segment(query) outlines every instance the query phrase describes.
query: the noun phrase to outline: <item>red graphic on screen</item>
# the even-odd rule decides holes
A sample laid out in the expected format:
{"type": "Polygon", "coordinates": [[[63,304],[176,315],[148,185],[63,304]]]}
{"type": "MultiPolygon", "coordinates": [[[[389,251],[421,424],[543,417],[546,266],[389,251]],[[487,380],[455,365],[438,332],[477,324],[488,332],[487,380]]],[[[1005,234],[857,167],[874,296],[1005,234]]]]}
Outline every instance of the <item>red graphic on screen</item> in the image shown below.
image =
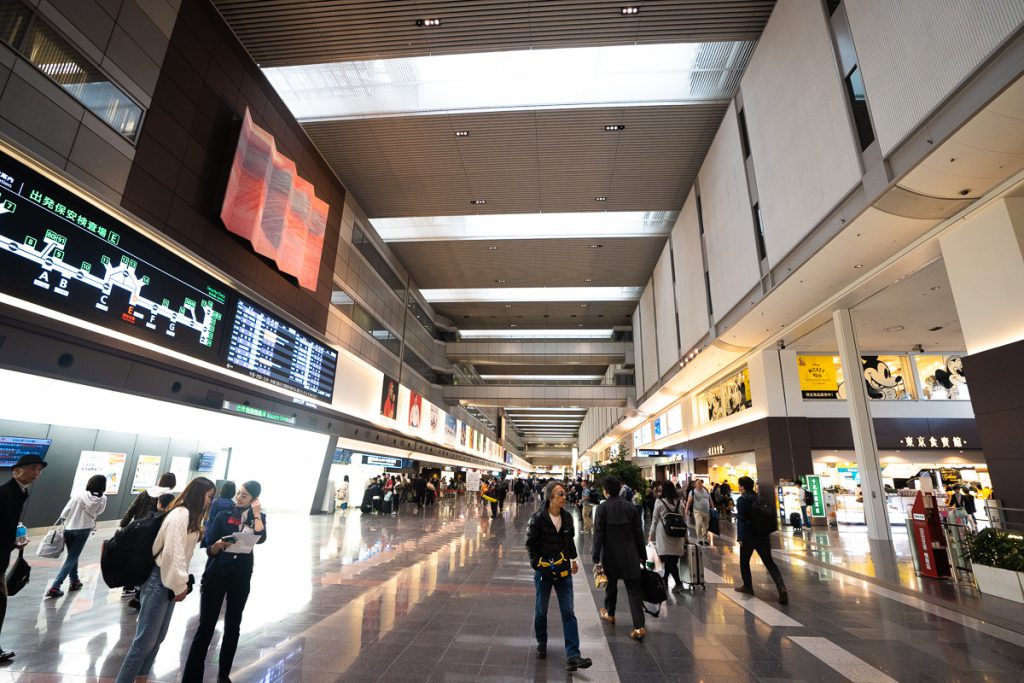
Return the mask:
{"type": "Polygon", "coordinates": [[[256,252],[275,261],[281,270],[296,277],[303,288],[316,290],[329,205],[316,197],[313,185],[299,176],[294,162],[277,152],[273,135],[254,124],[247,108],[244,118],[220,217],[228,230],[249,240],[256,252]]]}

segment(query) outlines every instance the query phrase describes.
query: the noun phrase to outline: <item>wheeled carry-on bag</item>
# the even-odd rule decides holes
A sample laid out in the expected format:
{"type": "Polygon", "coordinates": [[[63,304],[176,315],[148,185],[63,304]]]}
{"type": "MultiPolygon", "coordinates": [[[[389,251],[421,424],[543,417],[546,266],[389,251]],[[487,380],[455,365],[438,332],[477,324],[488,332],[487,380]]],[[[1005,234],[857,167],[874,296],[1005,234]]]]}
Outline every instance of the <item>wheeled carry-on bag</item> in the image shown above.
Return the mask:
{"type": "Polygon", "coordinates": [[[802,515],[798,512],[792,512],[789,517],[790,524],[794,529],[798,531],[802,529],[802,515]]]}
{"type": "Polygon", "coordinates": [[[680,568],[682,581],[690,590],[694,590],[697,585],[706,590],[704,574],[703,560],[700,546],[691,543],[687,543],[684,562],[680,568]]]}

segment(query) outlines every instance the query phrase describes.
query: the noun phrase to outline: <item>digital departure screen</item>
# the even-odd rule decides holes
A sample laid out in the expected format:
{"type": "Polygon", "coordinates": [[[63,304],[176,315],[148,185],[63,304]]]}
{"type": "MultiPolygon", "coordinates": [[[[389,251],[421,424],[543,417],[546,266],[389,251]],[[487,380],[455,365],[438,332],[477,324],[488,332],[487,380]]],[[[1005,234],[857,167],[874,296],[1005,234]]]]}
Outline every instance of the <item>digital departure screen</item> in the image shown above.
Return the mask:
{"type": "Polygon", "coordinates": [[[228,343],[227,367],[275,385],[288,388],[331,403],[337,364],[337,351],[309,337],[290,325],[238,297],[236,302],[233,325],[228,343]]]}
{"type": "Polygon", "coordinates": [[[52,442],[50,439],[43,439],[0,436],[0,467],[12,467],[22,457],[28,455],[35,455],[42,459],[46,454],[52,442]]]}
{"type": "Polygon", "coordinates": [[[224,315],[229,311],[229,291],[218,281],[99,208],[0,151],[0,290],[13,296],[210,362],[218,362],[224,315]]]}

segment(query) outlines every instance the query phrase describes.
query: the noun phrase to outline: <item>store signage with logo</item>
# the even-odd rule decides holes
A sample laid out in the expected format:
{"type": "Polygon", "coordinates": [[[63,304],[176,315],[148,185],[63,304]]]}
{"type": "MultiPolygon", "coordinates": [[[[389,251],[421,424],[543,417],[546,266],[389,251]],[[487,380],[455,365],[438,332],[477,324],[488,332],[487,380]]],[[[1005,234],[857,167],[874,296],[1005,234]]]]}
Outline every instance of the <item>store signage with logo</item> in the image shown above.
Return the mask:
{"type": "Polygon", "coordinates": [[[636,457],[662,457],[662,451],[654,449],[636,449],[636,457]]]}
{"type": "Polygon", "coordinates": [[[707,455],[710,456],[722,455],[725,454],[725,446],[720,444],[713,446],[707,448],[707,455]]]}
{"type": "Polygon", "coordinates": [[[400,469],[412,466],[412,461],[405,458],[381,455],[373,454],[361,453],[362,463],[365,465],[377,466],[394,469],[400,469]]]}
{"type": "Polygon", "coordinates": [[[967,440],[960,436],[955,436],[951,437],[947,436],[938,437],[932,436],[928,437],[922,436],[908,436],[903,436],[901,446],[909,448],[928,448],[951,449],[949,448],[961,449],[967,447],[967,440]]]}
{"type": "Polygon", "coordinates": [[[821,477],[818,475],[808,475],[806,478],[807,485],[813,497],[812,512],[812,516],[817,517],[825,516],[825,511],[823,493],[821,482],[821,477]]]}
{"type": "Polygon", "coordinates": [[[351,449],[336,448],[332,460],[332,464],[342,464],[346,465],[351,463],[352,453],[351,449]]]}

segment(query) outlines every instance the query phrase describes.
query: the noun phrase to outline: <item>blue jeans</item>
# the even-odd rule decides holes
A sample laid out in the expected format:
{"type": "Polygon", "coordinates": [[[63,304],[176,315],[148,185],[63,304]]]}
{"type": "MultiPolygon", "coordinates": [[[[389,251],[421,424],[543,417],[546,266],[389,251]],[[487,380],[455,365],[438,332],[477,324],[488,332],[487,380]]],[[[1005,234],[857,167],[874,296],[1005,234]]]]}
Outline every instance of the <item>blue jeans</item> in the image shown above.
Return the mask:
{"type": "Polygon", "coordinates": [[[551,590],[555,589],[561,615],[566,656],[570,658],[580,656],[580,643],[577,620],[574,613],[574,597],[571,576],[556,582],[544,577],[541,571],[535,570],[536,603],[534,624],[536,639],[539,644],[546,644],[548,639],[547,628],[547,616],[551,590]]]}
{"type": "Polygon", "coordinates": [[[79,582],[78,561],[81,554],[92,531],[91,529],[64,530],[65,547],[67,556],[52,585],[53,588],[59,588],[70,573],[72,583],[79,582]]]}
{"type": "Polygon", "coordinates": [[[166,636],[173,612],[175,604],[169,597],[169,589],[162,584],[159,567],[155,567],[140,589],[139,598],[141,603],[136,634],[119,672],[116,678],[116,683],[132,683],[136,676],[148,676],[160,646],[166,636]]]}

